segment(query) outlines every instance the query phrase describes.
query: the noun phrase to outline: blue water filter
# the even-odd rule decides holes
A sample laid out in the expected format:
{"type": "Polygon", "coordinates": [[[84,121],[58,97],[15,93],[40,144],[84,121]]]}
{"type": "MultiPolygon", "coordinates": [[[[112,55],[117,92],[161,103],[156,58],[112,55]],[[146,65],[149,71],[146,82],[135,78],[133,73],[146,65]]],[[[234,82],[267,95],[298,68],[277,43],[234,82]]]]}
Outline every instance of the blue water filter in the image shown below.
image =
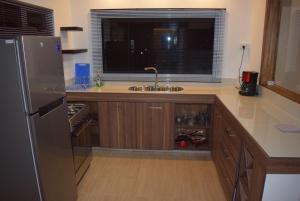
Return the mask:
{"type": "Polygon", "coordinates": [[[75,84],[84,85],[88,85],[90,82],[90,64],[86,63],[76,63],[75,66],[75,84]]]}

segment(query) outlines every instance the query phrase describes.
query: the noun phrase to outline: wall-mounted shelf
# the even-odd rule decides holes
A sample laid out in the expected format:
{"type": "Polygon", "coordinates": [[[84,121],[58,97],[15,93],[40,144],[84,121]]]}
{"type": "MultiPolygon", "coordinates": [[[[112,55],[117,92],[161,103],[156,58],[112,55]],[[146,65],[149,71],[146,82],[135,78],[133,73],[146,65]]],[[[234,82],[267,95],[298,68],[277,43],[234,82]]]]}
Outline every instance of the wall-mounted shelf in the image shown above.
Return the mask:
{"type": "Polygon", "coordinates": [[[66,50],[62,50],[62,54],[75,54],[84,53],[88,51],[88,49],[64,49],[66,50]]]}
{"type": "Polygon", "coordinates": [[[68,27],[60,27],[60,31],[83,31],[83,28],[81,27],[72,26],[68,27]]]}

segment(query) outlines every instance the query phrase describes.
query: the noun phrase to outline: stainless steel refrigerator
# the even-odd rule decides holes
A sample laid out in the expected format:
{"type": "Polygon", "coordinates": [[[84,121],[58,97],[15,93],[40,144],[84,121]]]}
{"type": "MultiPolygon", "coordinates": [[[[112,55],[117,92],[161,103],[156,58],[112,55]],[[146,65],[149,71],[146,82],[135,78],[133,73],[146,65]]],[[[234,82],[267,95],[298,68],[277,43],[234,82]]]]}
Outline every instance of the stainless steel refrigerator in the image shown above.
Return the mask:
{"type": "Polygon", "coordinates": [[[77,197],[71,142],[67,117],[65,94],[65,88],[60,39],[56,37],[32,36],[21,36],[16,38],[0,38],[0,85],[1,89],[0,108],[0,157],[1,161],[0,168],[0,200],[7,201],[75,201],[77,197]]]}

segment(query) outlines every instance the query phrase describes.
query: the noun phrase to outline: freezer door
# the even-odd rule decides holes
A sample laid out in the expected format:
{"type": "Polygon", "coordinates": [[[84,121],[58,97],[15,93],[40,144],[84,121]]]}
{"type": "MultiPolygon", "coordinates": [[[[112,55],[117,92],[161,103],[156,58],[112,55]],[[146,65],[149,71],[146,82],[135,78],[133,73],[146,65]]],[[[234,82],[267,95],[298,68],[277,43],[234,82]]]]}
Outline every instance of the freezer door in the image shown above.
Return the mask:
{"type": "Polygon", "coordinates": [[[66,104],[63,99],[63,103],[57,106],[57,101],[53,102],[56,104],[50,104],[48,108],[55,106],[55,108],[47,112],[47,107],[43,108],[40,112],[30,117],[32,134],[32,138],[35,146],[35,153],[38,169],[39,180],[41,185],[43,200],[48,201],[75,201],[77,197],[75,175],[71,144],[71,140],[69,130],[69,126],[67,116],[66,104]]]}
{"type": "Polygon", "coordinates": [[[40,36],[22,36],[19,40],[21,60],[23,65],[22,66],[24,85],[26,90],[27,108],[27,112],[31,114],[37,112],[38,108],[42,107],[59,98],[65,95],[65,86],[62,59],[60,38],[56,37],[40,36]]]}

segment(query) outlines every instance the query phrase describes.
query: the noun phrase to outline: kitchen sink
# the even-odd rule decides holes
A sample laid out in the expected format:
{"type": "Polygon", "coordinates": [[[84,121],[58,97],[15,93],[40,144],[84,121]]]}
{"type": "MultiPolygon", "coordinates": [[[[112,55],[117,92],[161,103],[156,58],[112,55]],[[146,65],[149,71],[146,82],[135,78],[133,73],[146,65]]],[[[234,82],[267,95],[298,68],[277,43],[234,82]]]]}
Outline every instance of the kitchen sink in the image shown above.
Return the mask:
{"type": "Polygon", "coordinates": [[[132,86],[128,88],[128,90],[133,91],[143,91],[143,87],[141,86],[132,86]]]}
{"type": "Polygon", "coordinates": [[[150,91],[148,92],[155,91],[159,91],[174,92],[178,92],[184,90],[183,87],[173,86],[159,86],[155,88],[154,86],[132,86],[128,88],[128,90],[133,91],[150,91]]]}

